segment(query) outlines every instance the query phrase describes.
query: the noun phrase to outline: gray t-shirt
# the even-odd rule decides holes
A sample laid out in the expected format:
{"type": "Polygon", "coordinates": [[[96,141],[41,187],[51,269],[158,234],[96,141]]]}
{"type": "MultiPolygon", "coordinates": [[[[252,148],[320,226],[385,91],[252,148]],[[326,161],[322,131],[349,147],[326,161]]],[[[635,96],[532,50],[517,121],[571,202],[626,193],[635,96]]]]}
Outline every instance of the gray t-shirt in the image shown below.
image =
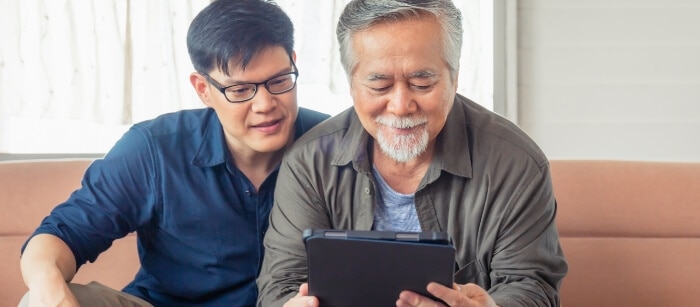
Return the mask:
{"type": "Polygon", "coordinates": [[[372,169],[373,176],[378,184],[377,188],[379,192],[375,194],[376,200],[376,207],[374,213],[374,217],[373,230],[384,231],[407,231],[416,232],[421,231],[420,223],[418,219],[414,199],[414,194],[402,194],[395,191],[389,186],[379,173],[373,164],[372,169]]]}

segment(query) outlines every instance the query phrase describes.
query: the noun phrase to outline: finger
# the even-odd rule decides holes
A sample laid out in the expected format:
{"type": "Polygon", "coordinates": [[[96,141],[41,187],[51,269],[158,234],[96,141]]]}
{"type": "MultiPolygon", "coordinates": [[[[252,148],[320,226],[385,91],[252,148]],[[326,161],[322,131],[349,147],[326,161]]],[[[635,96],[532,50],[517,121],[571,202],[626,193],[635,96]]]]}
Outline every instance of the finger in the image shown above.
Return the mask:
{"type": "Polygon", "coordinates": [[[419,300],[417,296],[418,295],[411,291],[404,291],[400,292],[398,300],[397,298],[396,306],[399,307],[409,307],[413,306],[419,302],[419,300]]]}
{"type": "Polygon", "coordinates": [[[299,292],[298,291],[297,297],[300,296],[308,296],[308,283],[304,283],[300,285],[299,292]]]}
{"type": "Polygon", "coordinates": [[[497,306],[493,299],[485,289],[478,285],[473,283],[469,283],[464,285],[456,285],[452,287],[456,287],[461,294],[467,306],[497,306]]]}
{"type": "Polygon", "coordinates": [[[444,307],[445,305],[441,303],[411,291],[402,291],[399,296],[399,298],[396,302],[396,307],[444,307]]]}
{"type": "Polygon", "coordinates": [[[300,296],[292,298],[283,305],[283,307],[317,307],[319,306],[319,302],[317,298],[316,297],[304,296],[300,296]]]}
{"type": "Polygon", "coordinates": [[[283,305],[283,307],[303,306],[308,307],[315,307],[319,306],[319,302],[317,298],[313,296],[308,296],[308,283],[303,283],[300,287],[298,293],[292,298],[283,305]]]}
{"type": "Polygon", "coordinates": [[[459,288],[461,293],[465,295],[469,298],[474,298],[481,297],[487,295],[487,292],[481,287],[476,284],[472,283],[467,283],[469,284],[461,285],[457,285],[459,288]]]}
{"type": "Polygon", "coordinates": [[[316,307],[320,305],[320,303],[318,299],[314,296],[308,296],[309,294],[308,283],[303,283],[300,287],[299,294],[307,299],[307,306],[314,307],[316,307]]]}
{"type": "Polygon", "coordinates": [[[299,286],[299,291],[295,296],[285,303],[282,307],[318,307],[320,303],[315,296],[309,296],[309,284],[304,283],[299,286]]]}
{"type": "Polygon", "coordinates": [[[428,292],[437,298],[441,300],[449,306],[473,306],[473,302],[461,291],[462,287],[454,283],[452,288],[447,287],[438,283],[432,282],[427,285],[428,292]]]}

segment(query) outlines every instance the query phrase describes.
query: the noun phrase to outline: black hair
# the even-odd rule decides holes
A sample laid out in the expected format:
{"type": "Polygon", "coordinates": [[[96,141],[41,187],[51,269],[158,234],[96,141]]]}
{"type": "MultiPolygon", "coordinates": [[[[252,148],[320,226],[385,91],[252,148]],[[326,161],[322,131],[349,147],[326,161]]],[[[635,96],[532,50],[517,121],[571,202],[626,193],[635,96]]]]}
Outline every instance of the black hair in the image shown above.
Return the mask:
{"type": "Polygon", "coordinates": [[[285,12],[273,1],[259,0],[215,0],[197,14],[190,25],[187,35],[187,46],[191,61],[196,71],[204,73],[208,73],[217,67],[225,74],[229,75],[229,62],[235,60],[233,64],[244,69],[255,55],[266,48],[276,46],[282,46],[291,57],[294,45],[293,28],[292,22],[285,12]]]}

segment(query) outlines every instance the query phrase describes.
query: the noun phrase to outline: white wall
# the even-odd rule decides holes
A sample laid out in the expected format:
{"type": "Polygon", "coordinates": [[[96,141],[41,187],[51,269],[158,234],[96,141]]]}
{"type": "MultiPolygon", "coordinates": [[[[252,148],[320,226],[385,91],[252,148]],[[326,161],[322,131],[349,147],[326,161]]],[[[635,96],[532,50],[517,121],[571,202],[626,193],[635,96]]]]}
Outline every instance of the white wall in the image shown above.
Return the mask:
{"type": "Polygon", "coordinates": [[[538,142],[550,159],[600,159],[678,161],[700,161],[700,0],[518,0],[518,124],[538,142]]]}

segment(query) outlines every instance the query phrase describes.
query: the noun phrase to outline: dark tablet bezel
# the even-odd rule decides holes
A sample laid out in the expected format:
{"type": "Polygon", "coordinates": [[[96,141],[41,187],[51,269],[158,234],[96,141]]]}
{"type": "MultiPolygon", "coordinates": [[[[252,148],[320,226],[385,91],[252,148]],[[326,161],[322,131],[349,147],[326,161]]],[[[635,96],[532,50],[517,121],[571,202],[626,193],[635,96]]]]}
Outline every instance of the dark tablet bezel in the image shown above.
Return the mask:
{"type": "Polygon", "coordinates": [[[337,230],[309,230],[304,231],[303,237],[307,252],[309,295],[316,296],[323,306],[393,306],[402,290],[409,290],[433,298],[426,290],[428,282],[437,282],[451,288],[453,282],[455,250],[448,235],[443,232],[401,232],[379,231],[337,230]]]}

